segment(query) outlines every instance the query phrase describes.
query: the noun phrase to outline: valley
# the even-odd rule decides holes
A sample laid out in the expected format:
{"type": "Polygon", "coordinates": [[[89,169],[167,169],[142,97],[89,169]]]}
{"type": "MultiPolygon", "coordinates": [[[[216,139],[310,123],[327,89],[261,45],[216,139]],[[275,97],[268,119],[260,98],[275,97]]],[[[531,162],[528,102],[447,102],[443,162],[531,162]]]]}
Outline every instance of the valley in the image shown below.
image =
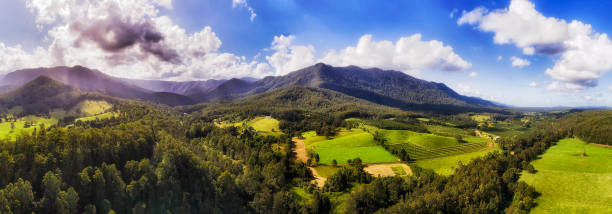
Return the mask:
{"type": "MultiPolygon", "coordinates": [[[[600,196],[606,194],[608,171],[595,163],[607,163],[609,148],[587,144],[566,137],[578,137],[609,146],[606,129],[612,113],[605,110],[570,110],[563,112],[526,112],[459,95],[444,86],[389,71],[361,69],[353,66],[337,68],[323,64],[317,64],[284,76],[245,81],[240,79],[200,82],[163,82],[128,80],[103,75],[82,67],[30,70],[25,73],[37,75],[22,77],[24,70],[8,76],[15,83],[19,78],[31,80],[0,96],[2,122],[0,126],[0,164],[4,164],[3,175],[12,175],[1,180],[0,199],[13,188],[32,193],[32,201],[48,199],[35,199],[34,192],[46,192],[51,178],[66,183],[57,193],[82,196],[74,205],[74,209],[81,210],[92,207],[101,212],[130,210],[139,204],[149,204],[143,210],[175,210],[182,206],[178,194],[193,194],[192,203],[202,203],[221,212],[266,212],[277,209],[317,213],[349,213],[357,209],[381,210],[388,213],[408,213],[429,209],[453,212],[497,212],[532,211],[536,213],[561,212],[607,212],[606,197],[592,198],[588,207],[576,205],[592,192],[600,196]],[[118,96],[104,87],[110,86],[137,89],[139,97],[118,96]],[[101,83],[87,86],[72,84],[70,75],[83,71],[90,81],[101,83]],[[95,184],[117,190],[94,196],[90,194],[95,184]],[[448,204],[466,197],[475,198],[488,206],[478,208],[475,201],[448,204]],[[397,93],[383,92],[378,88],[391,84],[397,93]],[[421,92],[407,96],[407,89],[421,86],[421,92]],[[171,198],[144,197],[145,192],[164,195],[171,198]],[[411,84],[395,84],[392,78],[410,80],[411,84]],[[164,100],[153,99],[148,95],[166,93],[164,100]],[[96,176],[115,181],[109,183],[93,180],[96,176]],[[194,90],[207,95],[196,99],[194,90]],[[418,98],[423,93],[431,93],[426,100],[418,98]],[[34,159],[23,158],[27,154],[37,154],[34,159]],[[293,206],[278,209],[277,203],[293,206]],[[179,101],[190,93],[189,102],[179,101]],[[125,190],[133,195],[115,195],[125,190]],[[226,202],[209,202],[224,197],[226,202]],[[441,200],[442,194],[455,200],[441,200]],[[198,195],[213,188],[209,195],[198,195]],[[371,72],[380,72],[384,76],[378,77],[371,72]],[[587,156],[579,156],[579,147],[587,156]],[[602,124],[595,127],[583,124],[602,124]]],[[[31,205],[29,210],[54,209],[41,205],[31,205]]]]}

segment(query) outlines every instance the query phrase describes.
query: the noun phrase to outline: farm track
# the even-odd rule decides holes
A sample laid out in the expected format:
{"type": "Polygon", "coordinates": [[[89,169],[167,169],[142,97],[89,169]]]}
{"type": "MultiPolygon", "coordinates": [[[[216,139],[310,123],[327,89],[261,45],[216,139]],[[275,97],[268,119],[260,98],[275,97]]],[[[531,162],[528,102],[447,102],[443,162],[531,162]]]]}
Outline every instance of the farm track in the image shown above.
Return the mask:
{"type": "MultiPolygon", "coordinates": [[[[302,140],[296,137],[292,138],[292,140],[295,144],[295,148],[294,146],[293,151],[296,155],[297,162],[298,161],[302,161],[300,162],[306,163],[308,159],[308,157],[304,140],[302,140]]],[[[316,170],[312,167],[308,167],[311,171],[313,175],[316,178],[312,182],[320,188],[322,188],[324,185],[327,179],[326,178],[319,175],[316,170]]]]}

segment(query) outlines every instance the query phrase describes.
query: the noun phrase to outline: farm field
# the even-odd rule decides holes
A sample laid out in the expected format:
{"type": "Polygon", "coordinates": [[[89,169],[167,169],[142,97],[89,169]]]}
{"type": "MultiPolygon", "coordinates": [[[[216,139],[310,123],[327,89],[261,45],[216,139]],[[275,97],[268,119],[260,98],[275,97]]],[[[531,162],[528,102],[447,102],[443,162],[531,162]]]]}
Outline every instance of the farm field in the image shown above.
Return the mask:
{"type": "Polygon", "coordinates": [[[535,187],[542,195],[535,200],[539,204],[532,211],[532,213],[612,213],[612,149],[587,144],[580,140],[568,138],[559,141],[557,145],[551,147],[537,160],[532,163],[538,173],[532,174],[523,171],[520,179],[535,187]],[[582,156],[583,152],[586,152],[586,156],[582,156]]]}
{"type": "Polygon", "coordinates": [[[387,145],[391,145],[399,143],[405,143],[409,142],[418,146],[428,149],[432,149],[451,146],[457,145],[458,141],[454,138],[441,136],[425,133],[419,133],[406,130],[384,130],[380,129],[379,133],[384,136],[387,145]]]}
{"type": "Polygon", "coordinates": [[[311,144],[310,147],[315,153],[319,154],[320,158],[320,163],[325,164],[331,164],[333,160],[336,160],[338,164],[346,164],[348,159],[353,159],[358,157],[365,163],[398,162],[397,157],[396,157],[382,147],[376,144],[372,135],[366,132],[359,133],[336,138],[311,144]]]}
{"type": "Polygon", "coordinates": [[[79,103],[74,107],[73,106],[72,111],[84,116],[88,116],[101,114],[113,107],[111,106],[113,105],[105,101],[90,100],[86,100],[79,103]]]}
{"type": "Polygon", "coordinates": [[[373,164],[367,165],[363,170],[369,173],[376,177],[379,176],[404,176],[409,174],[413,174],[409,166],[404,163],[393,163],[389,164],[373,164]]]}
{"type": "Polygon", "coordinates": [[[448,175],[452,174],[454,170],[460,162],[466,164],[474,158],[483,156],[489,153],[497,151],[502,151],[496,146],[491,149],[480,151],[465,153],[460,154],[430,159],[418,160],[414,163],[423,168],[432,169],[437,173],[443,175],[448,175]]]}
{"type": "Polygon", "coordinates": [[[248,125],[252,126],[255,130],[263,132],[274,132],[279,131],[279,121],[273,118],[269,117],[256,117],[248,122],[248,125]]]}
{"type": "Polygon", "coordinates": [[[24,132],[31,132],[35,129],[39,129],[40,124],[44,124],[45,127],[49,127],[58,123],[58,120],[51,118],[46,118],[34,116],[27,116],[17,120],[16,122],[4,122],[0,123],[0,139],[14,140],[19,133],[24,132]],[[33,125],[27,128],[24,128],[26,122],[33,124],[33,125]],[[14,127],[13,129],[11,123],[14,123],[14,127]]]}
{"type": "Polygon", "coordinates": [[[488,144],[487,139],[475,136],[466,135],[468,132],[464,130],[450,127],[434,126],[436,132],[445,135],[460,135],[465,142],[461,144],[455,137],[448,137],[425,133],[420,133],[404,130],[379,130],[386,140],[389,150],[396,151],[406,150],[411,159],[427,159],[466,153],[473,152],[486,148],[488,144]]]}
{"type": "Polygon", "coordinates": [[[91,121],[99,119],[99,120],[108,119],[114,116],[117,117],[119,114],[115,112],[107,112],[105,113],[104,113],[96,115],[83,117],[78,118],[74,121],[77,122],[79,121],[84,122],[91,121]]]}

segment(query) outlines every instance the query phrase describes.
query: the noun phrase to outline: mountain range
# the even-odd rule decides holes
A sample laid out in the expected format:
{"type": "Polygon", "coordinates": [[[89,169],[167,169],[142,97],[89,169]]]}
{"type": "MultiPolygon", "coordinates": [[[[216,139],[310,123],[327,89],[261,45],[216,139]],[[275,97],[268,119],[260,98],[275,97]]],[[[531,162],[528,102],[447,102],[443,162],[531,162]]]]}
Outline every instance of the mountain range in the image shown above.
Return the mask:
{"type": "MultiPolygon", "coordinates": [[[[320,63],[280,76],[269,76],[259,80],[251,78],[220,80],[192,81],[181,82],[175,81],[145,80],[120,78],[111,76],[99,71],[80,66],[26,69],[14,71],[4,76],[0,81],[0,92],[5,94],[1,97],[10,97],[15,98],[20,96],[29,97],[36,97],[36,91],[41,90],[39,85],[42,84],[58,90],[44,91],[46,97],[55,97],[52,93],[64,94],[68,91],[72,94],[94,94],[102,96],[141,100],[174,106],[189,105],[204,102],[231,101],[259,94],[271,93],[276,90],[295,87],[316,88],[337,92],[347,96],[368,101],[372,103],[404,109],[419,110],[452,110],[463,111],[489,109],[502,107],[498,104],[478,98],[460,95],[444,84],[422,80],[398,71],[386,70],[375,68],[365,69],[354,66],[342,67],[335,67],[320,63]]],[[[27,102],[36,102],[31,99],[27,102]]]]}

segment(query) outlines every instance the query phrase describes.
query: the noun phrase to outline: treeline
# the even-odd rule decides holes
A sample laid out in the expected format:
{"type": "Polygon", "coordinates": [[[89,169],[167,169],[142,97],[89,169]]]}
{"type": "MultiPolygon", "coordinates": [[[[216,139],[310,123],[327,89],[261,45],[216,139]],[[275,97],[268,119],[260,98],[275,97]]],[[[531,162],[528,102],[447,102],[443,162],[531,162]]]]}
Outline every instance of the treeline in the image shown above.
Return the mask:
{"type": "Polygon", "coordinates": [[[533,168],[529,163],[560,139],[568,135],[567,133],[549,125],[541,124],[537,133],[515,138],[504,138],[499,141],[505,149],[503,153],[495,152],[483,157],[477,158],[465,165],[461,165],[448,177],[439,175],[430,170],[420,168],[412,164],[413,175],[406,178],[395,177],[375,178],[353,191],[348,198],[344,212],[349,213],[499,213],[503,212],[512,213],[526,213],[536,205],[535,199],[538,195],[534,188],[523,182],[518,181],[522,170],[528,170],[533,168]]]}
{"type": "Polygon", "coordinates": [[[196,118],[163,110],[134,106],[122,108],[120,117],[93,125],[82,125],[67,129],[60,127],[39,130],[35,133],[18,136],[16,142],[0,142],[0,213],[222,213],[285,213],[289,210],[302,213],[311,213],[329,209],[329,199],[322,197],[310,204],[297,204],[289,192],[290,182],[305,181],[311,177],[310,171],[303,165],[292,162],[289,138],[261,137],[252,130],[233,127],[222,129],[196,118]]]}
{"type": "Polygon", "coordinates": [[[559,119],[559,124],[564,129],[568,130],[570,134],[590,143],[594,143],[612,145],[612,111],[608,110],[599,110],[595,111],[588,111],[573,113],[564,116],[559,119]]]}

